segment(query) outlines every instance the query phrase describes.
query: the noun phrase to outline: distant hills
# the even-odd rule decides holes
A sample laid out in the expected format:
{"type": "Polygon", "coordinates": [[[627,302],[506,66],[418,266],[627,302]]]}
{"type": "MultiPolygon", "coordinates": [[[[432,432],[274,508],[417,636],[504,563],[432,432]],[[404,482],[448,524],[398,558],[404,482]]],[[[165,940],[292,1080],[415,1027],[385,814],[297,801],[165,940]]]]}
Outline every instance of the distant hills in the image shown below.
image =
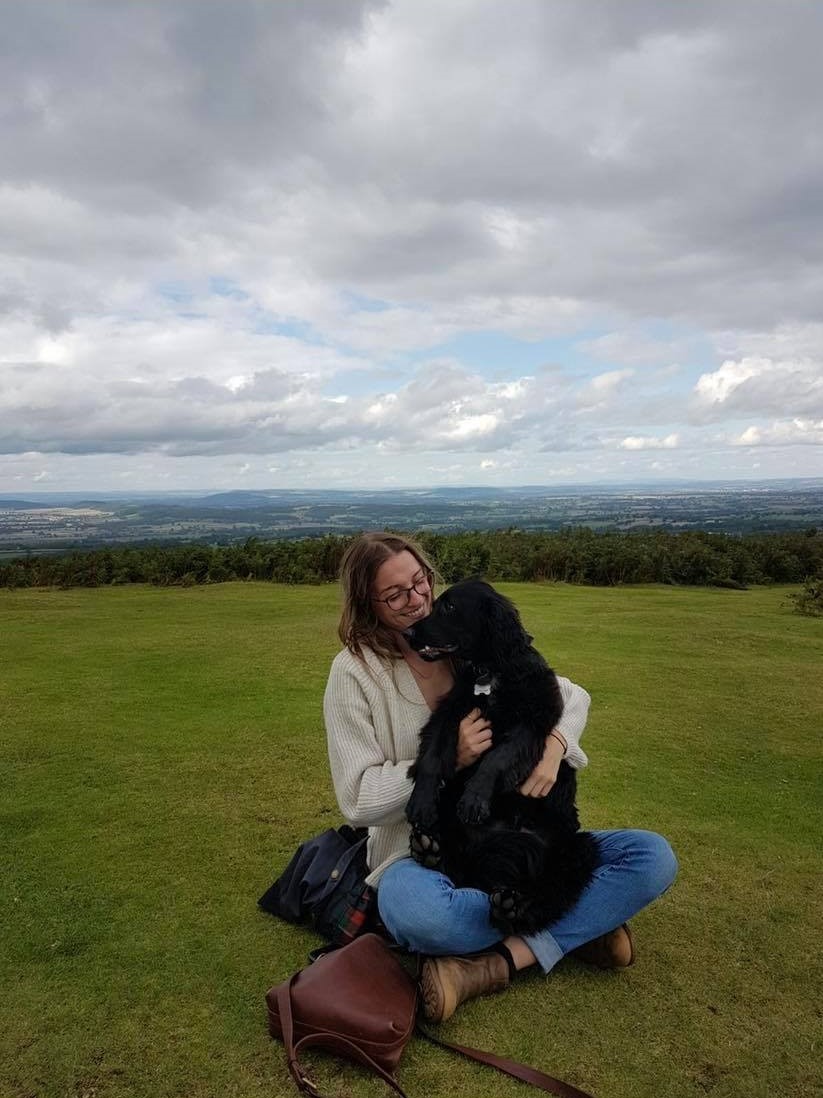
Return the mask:
{"type": "Polygon", "coordinates": [[[106,545],[195,542],[229,544],[250,538],[277,539],[385,528],[449,533],[514,527],[526,530],[553,530],[584,526],[594,529],[700,529],[730,533],[786,531],[823,526],[823,479],[751,482],[673,482],[665,484],[489,487],[485,486],[360,490],[262,489],[252,490],[121,493],[33,493],[27,498],[0,495],[0,552],[6,557],[14,553],[100,547],[106,545]]]}
{"type": "Polygon", "coordinates": [[[786,479],[716,481],[682,480],[596,484],[527,485],[515,486],[442,486],[406,488],[356,489],[236,489],[216,492],[205,489],[166,491],[162,490],[132,491],[59,492],[41,491],[29,492],[24,500],[0,492],[0,509],[26,509],[45,506],[98,506],[103,503],[158,502],[185,504],[188,500],[215,507],[266,506],[300,502],[315,503],[322,500],[356,502],[367,500],[420,500],[425,498],[457,501],[588,496],[663,495],[696,492],[700,494],[720,492],[749,493],[779,493],[823,489],[823,478],[784,478],[786,479]]]}

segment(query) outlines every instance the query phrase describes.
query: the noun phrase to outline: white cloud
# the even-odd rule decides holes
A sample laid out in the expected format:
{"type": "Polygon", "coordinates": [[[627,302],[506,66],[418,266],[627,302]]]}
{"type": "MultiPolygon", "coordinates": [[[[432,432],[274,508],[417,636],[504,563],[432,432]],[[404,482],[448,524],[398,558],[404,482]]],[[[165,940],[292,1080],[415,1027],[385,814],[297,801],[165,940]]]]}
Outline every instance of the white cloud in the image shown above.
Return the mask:
{"type": "Polygon", "coordinates": [[[818,359],[779,360],[763,357],[753,357],[725,361],[718,370],[700,376],[696,382],[694,408],[696,416],[703,419],[745,415],[755,413],[760,415],[802,413],[814,415],[823,413],[823,346],[818,359]]]}
{"type": "Polygon", "coordinates": [[[788,421],[778,421],[766,426],[750,426],[738,436],[732,439],[734,445],[748,447],[810,445],[818,446],[823,444],[823,419],[817,421],[798,419],[788,421]]]}
{"type": "MultiPolygon", "coordinates": [[[[544,475],[609,476],[616,458],[642,464],[654,448],[720,476],[748,430],[758,439],[795,436],[814,472],[823,462],[812,441],[823,412],[823,268],[817,104],[823,96],[818,50],[823,12],[817,5],[763,6],[754,21],[744,0],[718,5],[591,4],[485,0],[359,0],[289,4],[112,4],[78,0],[71,5],[9,4],[4,13],[0,190],[0,443],[9,477],[38,475],[46,452],[53,483],[67,470],[115,468],[103,455],[130,454],[132,469],[155,480],[218,470],[220,455],[234,455],[233,475],[259,476],[252,455],[279,454],[274,467],[295,479],[333,472],[310,452],[340,453],[346,469],[377,476],[373,463],[356,466],[357,447],[380,447],[383,455],[453,453],[461,475],[513,447],[544,461],[544,475]]],[[[507,469],[486,464],[488,475],[531,476],[529,462],[507,469]]],[[[786,472],[789,442],[769,468],[786,472]]]]}
{"type": "Polygon", "coordinates": [[[579,392],[577,401],[581,410],[585,412],[597,411],[602,412],[614,404],[626,382],[634,376],[634,369],[623,369],[610,371],[596,375],[579,392]]]}
{"type": "Polygon", "coordinates": [[[622,439],[619,444],[620,449],[634,451],[652,449],[652,450],[669,449],[676,449],[680,443],[680,439],[679,435],[674,433],[662,438],[639,436],[629,436],[622,439]]]}
{"type": "Polygon", "coordinates": [[[491,434],[499,424],[497,416],[487,413],[482,414],[471,415],[456,419],[448,430],[448,434],[452,439],[459,440],[484,436],[491,434]]]}
{"type": "Polygon", "coordinates": [[[695,390],[699,399],[711,404],[723,403],[738,387],[750,378],[756,377],[770,369],[772,365],[768,359],[744,359],[739,362],[727,361],[716,371],[701,375],[696,383],[695,390]]]}
{"type": "Polygon", "coordinates": [[[610,332],[596,338],[583,340],[577,344],[577,348],[595,359],[622,363],[633,366],[671,367],[691,355],[692,350],[688,339],[659,339],[638,328],[630,328],[610,332]]]}
{"type": "Polygon", "coordinates": [[[622,382],[633,376],[634,372],[631,368],[630,369],[616,370],[597,375],[591,381],[589,386],[592,392],[608,394],[617,388],[622,382]]]}
{"type": "Polygon", "coordinates": [[[724,359],[738,360],[747,356],[775,361],[787,361],[820,360],[823,346],[823,322],[804,323],[779,323],[774,326],[761,329],[719,331],[714,333],[713,340],[718,356],[724,359]]]}

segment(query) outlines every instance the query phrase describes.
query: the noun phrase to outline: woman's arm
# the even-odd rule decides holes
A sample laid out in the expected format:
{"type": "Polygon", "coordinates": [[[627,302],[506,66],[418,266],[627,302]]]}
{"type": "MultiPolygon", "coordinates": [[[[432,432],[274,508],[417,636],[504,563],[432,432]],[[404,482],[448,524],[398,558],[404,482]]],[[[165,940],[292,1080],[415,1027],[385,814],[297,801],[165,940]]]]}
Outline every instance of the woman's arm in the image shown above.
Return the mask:
{"type": "Polygon", "coordinates": [[[587,691],[568,680],[558,676],[558,683],[564,703],[564,710],[560,720],[548,733],[542,758],[527,779],[519,788],[519,792],[525,796],[544,797],[548,795],[556,781],[560,763],[564,759],[575,769],[580,769],[588,764],[588,758],[579,746],[579,739],[585,727],[591,699],[587,691]]]}
{"type": "Polygon", "coordinates": [[[331,773],[338,804],[345,818],[354,826],[384,825],[401,821],[413,786],[407,772],[414,759],[392,762],[379,742],[375,727],[372,703],[381,687],[373,680],[366,681],[369,674],[364,665],[362,679],[336,661],[332,668],[324,698],[324,709],[331,773]]]}
{"type": "Polygon", "coordinates": [[[560,688],[564,706],[563,713],[555,728],[567,745],[563,756],[567,763],[575,769],[581,769],[587,765],[588,759],[578,744],[586,725],[591,698],[587,691],[566,678],[558,676],[557,680],[560,688]]]}

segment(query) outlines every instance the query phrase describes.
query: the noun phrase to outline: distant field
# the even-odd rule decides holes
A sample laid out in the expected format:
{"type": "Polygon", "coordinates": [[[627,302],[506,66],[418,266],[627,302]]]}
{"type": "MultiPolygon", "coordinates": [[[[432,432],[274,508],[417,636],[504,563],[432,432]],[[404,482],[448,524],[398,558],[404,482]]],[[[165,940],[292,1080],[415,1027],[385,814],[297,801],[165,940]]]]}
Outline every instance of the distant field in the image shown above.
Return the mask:
{"type": "MultiPolygon", "coordinates": [[[[0,838],[4,884],[0,906],[0,1095],[4,1098],[269,1098],[294,1094],[281,1051],[266,1035],[262,994],[303,962],[316,937],[260,914],[255,902],[302,838],[339,821],[326,763],[320,706],[328,665],[336,649],[336,589],[234,583],[202,587],[0,592],[0,838]]],[[[823,621],[791,614],[783,588],[724,591],[695,588],[500,585],[520,606],[526,625],[554,667],[589,688],[595,702],[584,742],[592,763],[581,779],[581,811],[588,826],[642,826],[666,833],[681,859],[680,877],[670,893],[634,921],[639,960],[627,973],[599,973],[566,961],[547,979],[531,973],[506,995],[465,1005],[442,1034],[534,1063],[605,1098],[754,1098],[818,1096],[823,1088],[820,1054],[823,915],[821,908],[823,621]]],[[[399,1079],[410,1095],[522,1095],[524,1087],[415,1041],[400,1064],[399,1079]]],[[[355,1097],[378,1094],[379,1084],[319,1057],[315,1061],[321,1090],[355,1097]]]]}
{"type": "Polygon", "coordinates": [[[80,497],[69,493],[34,493],[30,499],[10,498],[0,492],[0,557],[39,551],[57,552],[150,543],[240,544],[250,536],[272,541],[385,528],[445,533],[516,528],[529,531],[553,531],[578,527],[606,530],[666,529],[735,533],[791,532],[819,527],[823,522],[823,481],[816,477],[796,480],[596,486],[464,487],[378,490],[297,490],[231,491],[214,494],[156,493],[130,498],[122,494],[80,497]]]}

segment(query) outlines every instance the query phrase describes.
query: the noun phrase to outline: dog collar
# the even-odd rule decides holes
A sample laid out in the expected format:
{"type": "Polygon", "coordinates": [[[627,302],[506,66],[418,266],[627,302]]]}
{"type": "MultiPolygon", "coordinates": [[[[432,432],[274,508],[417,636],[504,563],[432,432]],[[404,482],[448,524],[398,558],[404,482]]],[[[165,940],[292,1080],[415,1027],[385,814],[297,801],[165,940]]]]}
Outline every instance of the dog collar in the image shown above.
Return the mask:
{"type": "Polygon", "coordinates": [[[490,673],[486,672],[478,673],[474,686],[473,692],[474,696],[491,695],[493,683],[493,679],[490,673]]]}

